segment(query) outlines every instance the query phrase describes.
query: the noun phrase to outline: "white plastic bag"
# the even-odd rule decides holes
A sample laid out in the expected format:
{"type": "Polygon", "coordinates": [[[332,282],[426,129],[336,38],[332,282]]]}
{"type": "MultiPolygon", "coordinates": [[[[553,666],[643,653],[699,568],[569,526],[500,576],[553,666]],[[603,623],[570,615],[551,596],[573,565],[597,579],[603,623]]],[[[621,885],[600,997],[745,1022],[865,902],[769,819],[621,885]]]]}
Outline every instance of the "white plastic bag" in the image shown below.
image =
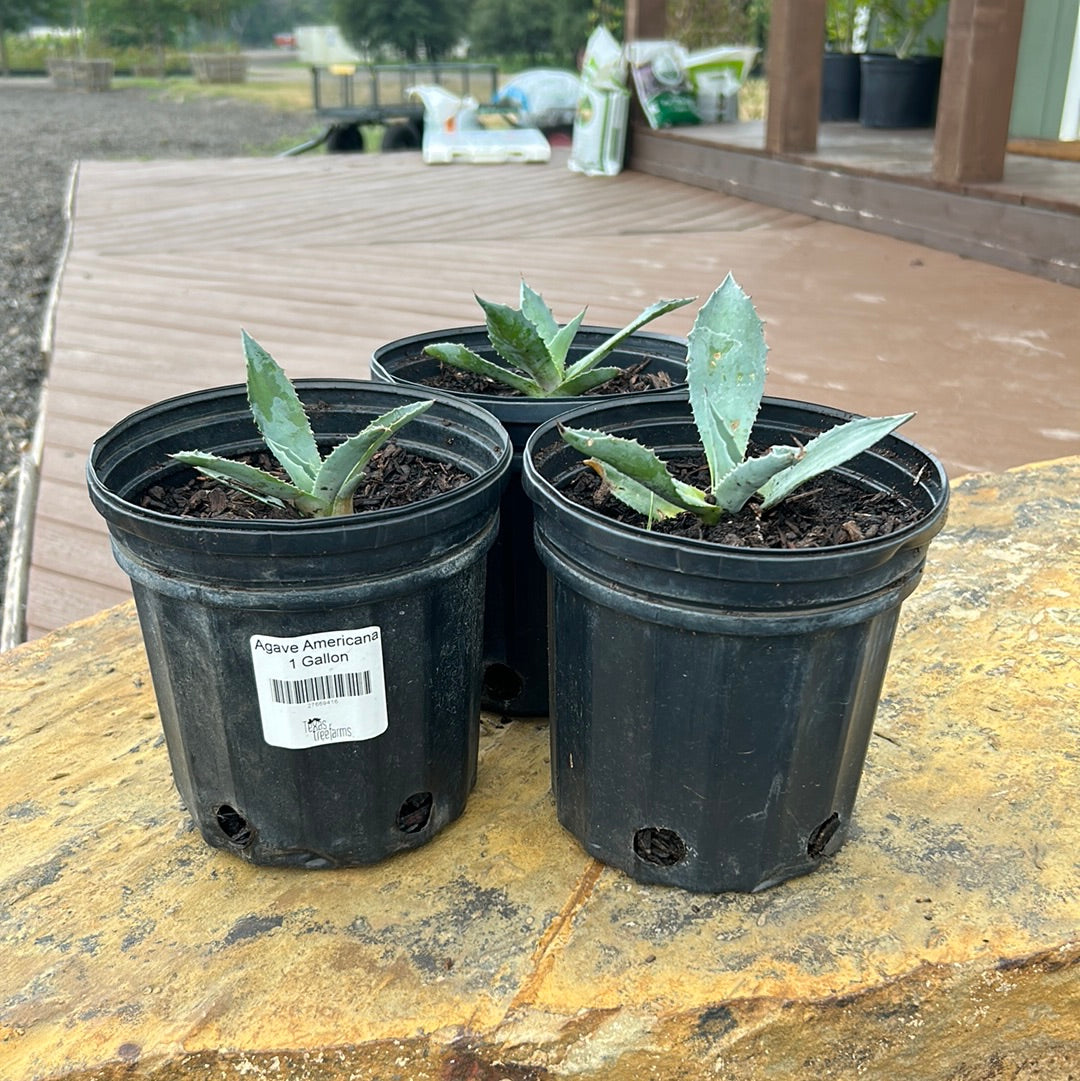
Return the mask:
{"type": "Polygon", "coordinates": [[[756,59],[759,50],[753,46],[736,46],[715,47],[690,53],[686,60],[686,70],[696,91],[698,108],[703,122],[714,123],[720,120],[737,120],[737,96],[756,59]]]}
{"type": "Polygon", "coordinates": [[[621,48],[607,29],[599,26],[590,36],[586,48],[581,77],[581,96],[574,121],[569,169],[590,175],[616,175],[622,171],[627,125],[629,94],[626,88],[626,62],[621,48]]]}
{"type": "Polygon", "coordinates": [[[518,111],[520,123],[536,126],[542,130],[572,125],[581,95],[581,79],[572,72],[554,69],[531,69],[515,76],[501,88],[495,98],[495,104],[509,106],[518,111]]]}
{"type": "Polygon", "coordinates": [[[676,41],[636,41],[628,47],[629,59],[633,80],[644,114],[653,129],[701,122],[696,97],[686,70],[687,53],[676,41]]]}
{"type": "Polygon", "coordinates": [[[424,108],[424,123],[425,133],[432,131],[448,132],[472,129],[477,128],[476,117],[478,103],[475,98],[470,97],[460,98],[434,83],[409,87],[406,94],[420,98],[424,108]]]}

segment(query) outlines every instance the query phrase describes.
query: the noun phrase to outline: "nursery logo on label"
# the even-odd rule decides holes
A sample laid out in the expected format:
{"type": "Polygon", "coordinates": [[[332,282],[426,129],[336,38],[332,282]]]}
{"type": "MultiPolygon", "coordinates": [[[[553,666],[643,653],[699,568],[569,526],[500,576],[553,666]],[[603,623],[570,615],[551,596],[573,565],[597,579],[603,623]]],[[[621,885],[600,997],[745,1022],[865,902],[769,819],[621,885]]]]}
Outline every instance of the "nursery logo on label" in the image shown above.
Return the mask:
{"type": "Polygon", "coordinates": [[[327,742],[344,739],[351,739],[353,735],[351,726],[335,727],[324,719],[317,717],[307,719],[306,728],[309,735],[315,742],[327,742]]]}
{"type": "Polygon", "coordinates": [[[253,634],[249,641],[264,739],[272,745],[295,750],[374,738],[388,728],[381,631],[377,626],[285,638],[253,634]]]}

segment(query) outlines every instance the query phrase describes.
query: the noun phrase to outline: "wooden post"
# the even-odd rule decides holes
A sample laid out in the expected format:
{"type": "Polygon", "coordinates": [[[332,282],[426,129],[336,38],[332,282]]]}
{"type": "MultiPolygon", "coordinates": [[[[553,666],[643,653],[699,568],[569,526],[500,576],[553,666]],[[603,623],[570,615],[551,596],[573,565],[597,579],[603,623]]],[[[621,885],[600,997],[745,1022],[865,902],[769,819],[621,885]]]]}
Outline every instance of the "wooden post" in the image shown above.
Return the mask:
{"type": "Polygon", "coordinates": [[[1005,151],[1025,0],[951,0],[948,21],[934,143],[933,179],[951,183],[1002,180],[1004,168],[1005,151]]]}
{"type": "Polygon", "coordinates": [[[626,41],[647,40],[661,40],[666,38],[666,0],[626,0],[625,10],[624,31],[626,41]]]}
{"type": "Polygon", "coordinates": [[[769,87],[765,149],[773,153],[816,151],[820,104],[825,11],[825,0],[774,0],[770,26],[767,64],[769,87]]]}

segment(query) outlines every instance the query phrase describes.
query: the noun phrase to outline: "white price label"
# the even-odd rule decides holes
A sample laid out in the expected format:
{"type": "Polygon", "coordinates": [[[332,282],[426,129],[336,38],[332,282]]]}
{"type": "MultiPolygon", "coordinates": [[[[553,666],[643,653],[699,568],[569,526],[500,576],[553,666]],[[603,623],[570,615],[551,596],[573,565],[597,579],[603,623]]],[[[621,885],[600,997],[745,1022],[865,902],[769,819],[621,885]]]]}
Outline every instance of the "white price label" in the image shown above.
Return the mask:
{"type": "Polygon", "coordinates": [[[380,628],[370,627],[285,638],[252,634],[250,644],[264,738],[269,745],[292,749],[303,749],[335,743],[372,739],[386,730],[388,724],[380,628]]]}

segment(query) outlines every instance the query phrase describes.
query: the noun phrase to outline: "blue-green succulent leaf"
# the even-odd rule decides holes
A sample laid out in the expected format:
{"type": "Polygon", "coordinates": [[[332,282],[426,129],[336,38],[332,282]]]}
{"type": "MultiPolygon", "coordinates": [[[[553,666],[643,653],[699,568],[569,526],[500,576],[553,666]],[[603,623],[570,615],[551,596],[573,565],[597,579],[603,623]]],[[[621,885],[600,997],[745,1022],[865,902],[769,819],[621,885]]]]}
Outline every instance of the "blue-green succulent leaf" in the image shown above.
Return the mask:
{"type": "Polygon", "coordinates": [[[454,367],[488,377],[511,387],[526,395],[533,397],[542,396],[543,392],[537,384],[526,377],[487,360],[473,351],[459,344],[453,343],[435,343],[425,347],[424,353],[454,367]]]}
{"type": "Polygon", "coordinates": [[[843,463],[872,446],[882,438],[911,418],[913,413],[899,415],[874,418],[859,418],[834,427],[818,436],[806,445],[796,463],[764,484],[760,490],[763,500],[762,510],[778,503],[803,483],[843,463]]]}
{"type": "Polygon", "coordinates": [[[645,309],[628,324],[570,367],[566,372],[567,378],[573,378],[596,367],[603,360],[628,337],[647,324],[662,315],[691,303],[695,298],[659,300],[645,309]]]}
{"type": "MultiPolygon", "coordinates": [[[[559,433],[566,442],[603,468],[615,470],[620,478],[628,478],[642,489],[652,493],[665,503],[678,509],[711,516],[716,509],[709,504],[705,493],[672,477],[663,461],[651,450],[636,442],[596,430],[562,428],[559,433]]],[[[628,503],[634,510],[640,510],[640,504],[628,503]]],[[[621,497],[613,484],[613,492],[621,497]]]]}
{"type": "Polygon", "coordinates": [[[488,336],[494,348],[501,358],[526,373],[545,392],[550,393],[560,382],[563,374],[553,362],[543,337],[522,311],[476,297],[485,313],[488,336]]]}
{"type": "Polygon", "coordinates": [[[585,462],[596,470],[617,498],[632,509],[647,517],[650,523],[674,517],[683,512],[683,508],[667,501],[629,476],[622,473],[612,466],[591,458],[585,462]]]}
{"type": "Polygon", "coordinates": [[[303,514],[318,514],[323,508],[323,504],[309,493],[256,467],[237,461],[198,451],[175,452],[170,457],[194,468],[204,475],[276,506],[291,503],[303,514]]]}
{"type": "Polygon", "coordinates": [[[277,362],[244,330],[242,337],[247,366],[247,381],[248,399],[253,418],[267,445],[298,488],[309,491],[320,466],[321,458],[306,414],[293,386],[277,362]]]}
{"type": "Polygon", "coordinates": [[[729,274],[700,309],[688,340],[688,379],[693,416],[700,434],[714,487],[743,460],[764,389],[767,351],[762,324],[750,299],[729,274]]]}
{"type": "Polygon", "coordinates": [[[549,355],[561,374],[565,371],[565,361],[570,347],[578,332],[585,314],[584,308],[572,320],[561,328],[557,332],[548,343],[549,355]]]}
{"type": "Polygon", "coordinates": [[[622,369],[615,367],[608,367],[594,369],[572,379],[568,379],[559,385],[555,392],[557,395],[576,396],[583,394],[608,381],[621,373],[622,369]]]}
{"type": "Polygon", "coordinates": [[[318,501],[329,508],[328,513],[340,515],[351,513],[353,497],[363,475],[364,470],[372,457],[396,431],[432,406],[434,402],[430,400],[411,403],[394,408],[375,419],[361,432],[336,446],[323,463],[314,484],[313,494],[318,501]]]}
{"type": "Polygon", "coordinates": [[[717,505],[727,514],[734,514],[741,510],[756,491],[771,478],[791,468],[801,455],[799,448],[784,446],[773,446],[766,454],[743,461],[724,477],[712,490],[717,505]]]}
{"type": "Polygon", "coordinates": [[[535,328],[545,343],[549,345],[559,331],[559,326],[552,312],[540,294],[531,289],[523,279],[520,288],[520,310],[535,328]]]}

